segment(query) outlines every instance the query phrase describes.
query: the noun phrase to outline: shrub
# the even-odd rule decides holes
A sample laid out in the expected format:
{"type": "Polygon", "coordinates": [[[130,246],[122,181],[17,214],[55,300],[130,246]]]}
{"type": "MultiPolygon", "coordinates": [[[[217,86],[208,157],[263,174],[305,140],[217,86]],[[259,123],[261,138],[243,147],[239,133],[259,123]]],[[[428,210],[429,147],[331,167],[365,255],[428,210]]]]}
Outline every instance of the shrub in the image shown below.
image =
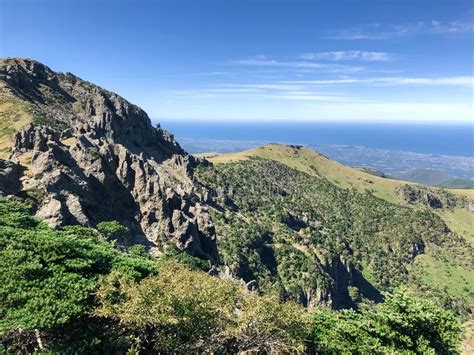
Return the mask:
{"type": "Polygon", "coordinates": [[[314,312],[313,319],[313,345],[316,351],[320,352],[341,353],[393,353],[397,352],[412,353],[424,353],[453,354],[459,351],[461,328],[458,320],[451,312],[441,309],[429,301],[417,298],[405,289],[401,287],[391,295],[387,295],[385,302],[374,306],[367,306],[359,312],[351,311],[343,311],[337,312],[319,309],[314,312]]]}
{"type": "Polygon", "coordinates": [[[151,260],[128,256],[114,249],[111,243],[97,239],[96,234],[93,230],[77,226],[69,227],[59,231],[54,230],[32,218],[26,205],[14,202],[0,197],[0,339],[9,351],[30,351],[43,347],[53,349],[66,339],[68,348],[76,346],[85,351],[88,346],[98,346],[96,342],[100,334],[100,324],[89,316],[95,305],[94,294],[97,288],[99,276],[107,274],[114,270],[119,270],[133,278],[140,278],[153,272],[155,265],[151,260]],[[78,329],[82,330],[83,335],[77,336],[78,329]],[[91,333],[83,339],[89,328],[91,333]],[[84,343],[73,345],[76,340],[84,343]]]}

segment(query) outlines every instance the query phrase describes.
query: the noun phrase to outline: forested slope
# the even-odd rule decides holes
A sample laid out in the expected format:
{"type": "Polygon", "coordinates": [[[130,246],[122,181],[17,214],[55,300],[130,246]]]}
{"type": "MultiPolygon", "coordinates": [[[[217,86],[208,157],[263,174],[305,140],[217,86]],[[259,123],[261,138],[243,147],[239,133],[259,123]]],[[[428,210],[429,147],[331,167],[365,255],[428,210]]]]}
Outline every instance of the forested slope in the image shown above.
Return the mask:
{"type": "Polygon", "coordinates": [[[413,289],[466,316],[471,313],[474,296],[470,289],[473,283],[472,245],[455,218],[448,225],[443,217],[463,213],[469,217],[467,197],[440,190],[433,190],[397,181],[375,177],[333,162],[306,148],[270,145],[252,151],[220,156],[210,159],[215,163],[213,167],[202,167],[198,172],[199,179],[216,193],[213,199],[217,206],[214,218],[220,238],[218,243],[223,261],[233,272],[247,280],[257,279],[262,287],[277,287],[285,297],[298,299],[305,303],[329,303],[337,307],[352,305],[365,298],[377,300],[378,292],[402,284],[410,285],[413,289]],[[434,208],[425,202],[432,198],[439,202],[440,208],[434,208]]]}

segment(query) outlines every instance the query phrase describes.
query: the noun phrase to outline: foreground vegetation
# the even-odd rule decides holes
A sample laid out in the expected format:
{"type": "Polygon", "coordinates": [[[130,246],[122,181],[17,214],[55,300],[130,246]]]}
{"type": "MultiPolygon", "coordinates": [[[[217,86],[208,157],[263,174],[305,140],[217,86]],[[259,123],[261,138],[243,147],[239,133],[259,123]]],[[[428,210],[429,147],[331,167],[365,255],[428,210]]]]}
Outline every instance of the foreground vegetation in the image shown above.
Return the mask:
{"type": "Polygon", "coordinates": [[[74,226],[57,231],[49,228],[31,216],[28,206],[0,197],[0,330],[1,350],[8,352],[50,351],[63,353],[129,351],[152,352],[201,352],[205,351],[226,352],[249,351],[275,352],[384,353],[396,352],[415,353],[435,352],[440,353],[457,353],[460,340],[460,327],[455,315],[427,301],[416,298],[402,287],[387,295],[384,303],[363,305],[357,310],[333,311],[323,308],[306,309],[291,301],[281,302],[278,296],[271,293],[260,295],[246,290],[241,283],[208,275],[200,269],[203,265],[202,261],[170,252],[157,259],[150,258],[140,246],[134,246],[126,252],[118,251],[109,240],[127,231],[115,222],[101,223],[96,230],[74,226]]]}

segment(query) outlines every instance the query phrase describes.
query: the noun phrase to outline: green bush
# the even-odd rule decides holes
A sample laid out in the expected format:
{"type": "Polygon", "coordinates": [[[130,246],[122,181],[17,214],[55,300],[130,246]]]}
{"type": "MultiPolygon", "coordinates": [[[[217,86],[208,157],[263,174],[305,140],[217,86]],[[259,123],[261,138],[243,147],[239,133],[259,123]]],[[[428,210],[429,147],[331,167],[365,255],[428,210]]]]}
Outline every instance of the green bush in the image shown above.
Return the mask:
{"type": "MultiPolygon", "coordinates": [[[[36,346],[38,334],[61,334],[60,338],[68,338],[67,329],[75,330],[75,325],[82,324],[87,319],[95,304],[94,294],[98,286],[99,276],[107,274],[114,270],[119,270],[135,278],[140,278],[153,272],[155,268],[154,263],[148,259],[132,257],[119,252],[108,242],[97,238],[94,230],[76,226],[57,231],[49,228],[31,217],[28,206],[0,198],[0,335],[12,350],[21,345],[26,350],[31,350],[30,346],[36,346]],[[15,338],[20,342],[15,345],[15,338]]],[[[43,346],[50,345],[46,336],[43,346]]]]}
{"type": "Polygon", "coordinates": [[[110,239],[117,239],[123,237],[128,234],[129,231],[128,228],[120,224],[119,222],[115,221],[104,221],[97,224],[97,230],[101,233],[106,237],[110,239]]]}
{"type": "Polygon", "coordinates": [[[405,289],[401,288],[387,297],[384,303],[365,307],[359,312],[349,310],[337,312],[319,309],[315,311],[313,317],[312,343],[316,352],[343,353],[422,353],[453,354],[459,352],[461,327],[459,321],[451,312],[441,309],[429,301],[417,298],[405,289]]]}
{"type": "Polygon", "coordinates": [[[112,319],[121,325],[120,337],[136,351],[151,352],[177,353],[228,352],[248,351],[257,352],[276,352],[303,351],[308,333],[309,318],[307,312],[295,303],[280,303],[277,298],[269,296],[260,297],[255,295],[249,295],[238,282],[216,278],[199,271],[194,271],[175,261],[168,261],[161,264],[158,275],[148,277],[137,283],[118,273],[113,273],[102,279],[98,294],[99,306],[94,313],[98,316],[112,319]]]}

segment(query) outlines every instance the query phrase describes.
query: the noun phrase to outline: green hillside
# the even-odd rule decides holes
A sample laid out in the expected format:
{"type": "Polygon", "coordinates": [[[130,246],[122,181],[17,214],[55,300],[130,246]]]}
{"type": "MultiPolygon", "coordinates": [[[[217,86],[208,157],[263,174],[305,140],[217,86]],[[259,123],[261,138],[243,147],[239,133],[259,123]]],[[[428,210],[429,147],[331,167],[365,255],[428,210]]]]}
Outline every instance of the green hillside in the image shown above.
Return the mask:
{"type": "Polygon", "coordinates": [[[466,315],[470,313],[474,302],[474,295],[468,286],[473,284],[472,233],[469,228],[474,216],[466,209],[470,196],[463,191],[449,192],[410,185],[414,188],[437,197],[445,203],[443,208],[431,208],[418,201],[409,204],[398,191],[408,183],[378,177],[341,165],[305,148],[276,145],[269,145],[253,150],[234,154],[216,155],[210,158],[215,166],[198,171],[198,178],[215,191],[222,191],[215,199],[221,212],[216,212],[218,235],[223,236],[219,245],[224,262],[237,274],[248,280],[255,278],[265,287],[276,287],[288,297],[306,301],[327,296],[321,291],[339,287],[337,294],[342,298],[330,301],[337,303],[357,302],[375,297],[377,292],[402,283],[410,285],[414,290],[466,315]],[[343,283],[334,286],[334,278],[345,279],[341,269],[351,270],[343,283]],[[339,261],[343,266],[336,271],[339,261]]]}
{"type": "Polygon", "coordinates": [[[439,185],[437,186],[441,187],[453,189],[473,189],[474,187],[474,180],[462,179],[452,179],[439,185]]]}
{"type": "Polygon", "coordinates": [[[458,189],[470,189],[474,187],[474,181],[469,179],[454,178],[450,176],[444,172],[432,169],[419,168],[397,175],[396,177],[401,180],[413,182],[421,184],[439,187],[443,188],[458,189]]]}
{"type": "Polygon", "coordinates": [[[437,186],[447,182],[453,179],[451,176],[444,172],[433,169],[420,168],[414,169],[404,173],[398,174],[396,177],[401,180],[409,181],[427,185],[437,186]]]}
{"type": "MultiPolygon", "coordinates": [[[[270,159],[311,175],[321,175],[339,187],[354,189],[360,192],[368,191],[374,195],[392,203],[410,207],[418,207],[405,202],[398,192],[402,186],[420,186],[414,183],[375,176],[341,164],[322,155],[308,148],[273,144],[242,152],[227,154],[200,154],[216,164],[245,160],[251,157],[258,157],[270,159]]],[[[431,210],[439,215],[450,228],[466,239],[474,243],[474,214],[469,211],[469,203],[474,204],[474,189],[450,189],[448,194],[465,201],[462,205],[449,208],[431,210]]],[[[439,188],[425,187],[436,194],[445,193],[445,191],[439,188]]]]}

